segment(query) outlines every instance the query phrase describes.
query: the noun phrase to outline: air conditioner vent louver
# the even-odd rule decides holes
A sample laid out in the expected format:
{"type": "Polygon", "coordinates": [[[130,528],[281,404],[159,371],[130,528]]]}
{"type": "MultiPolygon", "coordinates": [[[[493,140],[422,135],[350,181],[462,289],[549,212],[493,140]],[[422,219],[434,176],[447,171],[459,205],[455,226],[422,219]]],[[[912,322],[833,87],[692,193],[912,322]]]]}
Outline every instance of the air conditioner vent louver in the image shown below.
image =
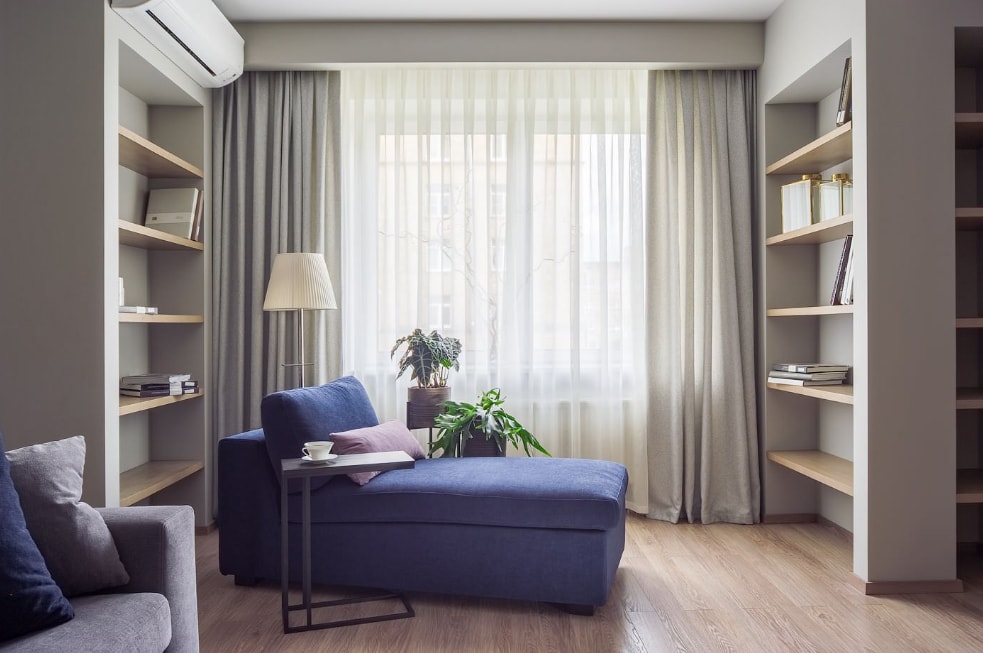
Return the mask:
{"type": "Polygon", "coordinates": [[[215,72],[186,44],[169,29],[166,24],[161,21],[153,12],[148,11],[147,14],[191,56],[205,70],[213,77],[215,76],[215,72]]]}

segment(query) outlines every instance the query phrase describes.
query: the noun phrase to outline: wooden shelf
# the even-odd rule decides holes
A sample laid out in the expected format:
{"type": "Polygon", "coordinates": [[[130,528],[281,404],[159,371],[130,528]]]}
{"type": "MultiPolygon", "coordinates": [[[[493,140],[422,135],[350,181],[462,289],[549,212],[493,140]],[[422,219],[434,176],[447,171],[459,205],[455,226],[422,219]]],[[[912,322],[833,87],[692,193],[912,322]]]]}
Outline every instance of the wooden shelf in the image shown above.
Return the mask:
{"type": "Polygon", "coordinates": [[[983,113],[955,113],[955,141],[957,149],[974,149],[983,146],[983,113]]]}
{"type": "Polygon", "coordinates": [[[121,416],[133,414],[180,402],[201,398],[204,394],[204,390],[201,390],[197,393],[175,396],[151,397],[135,397],[123,395],[119,395],[119,415],[121,416]]]}
{"type": "Polygon", "coordinates": [[[203,243],[146,227],[135,223],[119,220],[118,224],[120,244],[150,250],[175,250],[204,251],[203,243]]]}
{"type": "Polygon", "coordinates": [[[849,122],[820,137],[770,165],[766,169],[766,175],[782,175],[818,173],[840,163],[850,160],[852,156],[852,123],[849,122]]]}
{"type": "Polygon", "coordinates": [[[817,450],[808,450],[804,451],[771,451],[766,455],[769,460],[799,473],[850,496],[853,496],[853,465],[851,461],[817,450]]]}
{"type": "Polygon", "coordinates": [[[150,314],[126,313],[119,313],[119,323],[126,323],[170,324],[182,324],[203,323],[205,318],[201,315],[161,314],[152,315],[150,314]]]}
{"type": "Polygon", "coordinates": [[[979,469],[959,469],[957,473],[956,503],[983,503],[983,470],[979,469]]]}
{"type": "Polygon", "coordinates": [[[971,318],[956,318],[955,325],[957,329],[983,329],[983,317],[975,317],[971,318]]]}
{"type": "Polygon", "coordinates": [[[853,233],[853,215],[844,215],[799,229],[773,236],[765,240],[767,246],[788,245],[811,245],[835,241],[853,233]]]}
{"type": "Polygon", "coordinates": [[[854,313],[854,305],[850,305],[831,305],[800,307],[778,308],[767,309],[766,315],[769,317],[784,317],[815,316],[849,314],[854,313]]]}
{"type": "Polygon", "coordinates": [[[175,460],[173,461],[151,461],[122,473],[120,477],[120,505],[125,507],[133,505],[193,474],[203,469],[203,462],[195,460],[175,460]]]}
{"type": "Polygon", "coordinates": [[[976,410],[983,409],[983,389],[977,388],[957,388],[956,407],[957,410],[976,410]]]}
{"type": "Polygon", "coordinates": [[[120,126],[119,131],[119,164],[144,176],[154,178],[187,178],[204,179],[204,173],[200,168],[178,157],[132,131],[120,126]]]}
{"type": "Polygon", "coordinates": [[[768,383],[766,384],[768,388],[778,391],[807,396],[838,403],[848,404],[853,405],[853,385],[803,386],[798,386],[782,384],[768,383]]]}
{"type": "Polygon", "coordinates": [[[955,212],[955,225],[957,230],[979,230],[983,229],[983,207],[967,207],[963,208],[957,208],[955,212]]]}

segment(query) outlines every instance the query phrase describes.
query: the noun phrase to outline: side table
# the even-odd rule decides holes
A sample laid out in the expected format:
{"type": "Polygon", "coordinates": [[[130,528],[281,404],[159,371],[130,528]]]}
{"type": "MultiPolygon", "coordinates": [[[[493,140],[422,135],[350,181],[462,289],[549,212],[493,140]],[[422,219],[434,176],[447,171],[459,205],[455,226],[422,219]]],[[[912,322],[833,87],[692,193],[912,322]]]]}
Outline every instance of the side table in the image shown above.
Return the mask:
{"type": "Polygon", "coordinates": [[[403,451],[342,455],[325,463],[308,462],[298,458],[281,460],[282,479],[281,487],[281,572],[282,616],[284,633],[290,633],[412,617],[416,614],[404,595],[390,592],[375,595],[326,601],[312,602],[311,593],[311,534],[310,479],[316,477],[331,476],[356,472],[381,471],[413,467],[416,461],[403,451]],[[302,479],[302,604],[289,605],[288,492],[289,482],[293,479],[302,479]],[[406,611],[378,616],[313,623],[311,610],[318,608],[384,600],[394,598],[401,600],[406,611]],[[295,610],[306,610],[306,625],[289,626],[289,612],[295,610]]]}

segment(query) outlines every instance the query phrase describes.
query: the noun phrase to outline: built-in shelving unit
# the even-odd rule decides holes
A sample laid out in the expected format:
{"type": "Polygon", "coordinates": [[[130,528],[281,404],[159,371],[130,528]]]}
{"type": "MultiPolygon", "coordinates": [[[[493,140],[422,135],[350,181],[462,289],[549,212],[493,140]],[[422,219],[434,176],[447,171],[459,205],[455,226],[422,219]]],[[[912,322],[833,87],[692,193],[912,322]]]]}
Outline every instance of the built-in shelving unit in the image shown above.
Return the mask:
{"type": "Polygon", "coordinates": [[[770,451],[767,456],[768,460],[799,473],[849,496],[853,496],[853,462],[818,450],[805,450],[803,451],[770,451]]]}
{"type": "MultiPolygon", "coordinates": [[[[761,313],[763,320],[763,378],[774,363],[830,363],[853,365],[853,305],[830,305],[829,298],[846,237],[854,235],[855,217],[851,212],[794,230],[783,232],[781,186],[799,180],[803,174],[821,174],[824,180],[839,172],[852,173],[853,122],[836,126],[833,108],[850,44],[846,43],[804,72],[802,77],[774,98],[765,100],[763,129],[766,158],[762,218],[764,307],[761,313]]],[[[853,463],[848,459],[852,454],[854,387],[849,376],[846,384],[799,386],[762,380],[764,520],[769,521],[809,520],[819,515],[852,531],[853,463]]],[[[856,258],[862,266],[862,243],[852,240],[856,258]]]]}
{"type": "MultiPolygon", "coordinates": [[[[209,458],[211,449],[206,416],[206,308],[207,264],[205,243],[143,226],[150,189],[196,187],[204,194],[208,152],[209,94],[195,84],[171,79],[156,65],[157,53],[138,44],[120,42],[118,151],[119,177],[119,213],[115,218],[119,247],[119,275],[123,281],[126,305],[157,306],[159,314],[119,313],[119,376],[149,373],[187,373],[199,383],[199,393],[159,397],[134,397],[119,395],[119,505],[142,503],[188,504],[195,508],[197,525],[202,528],[211,522],[209,458]]],[[[207,233],[207,215],[203,217],[203,234],[207,233]]]]}
{"type": "Polygon", "coordinates": [[[983,243],[983,128],[983,66],[983,51],[971,43],[983,40],[983,30],[973,29],[956,38],[954,115],[956,208],[955,214],[956,262],[956,399],[956,496],[957,510],[957,541],[964,548],[978,547],[983,540],[983,512],[970,504],[983,504],[983,417],[983,340],[983,243]]]}

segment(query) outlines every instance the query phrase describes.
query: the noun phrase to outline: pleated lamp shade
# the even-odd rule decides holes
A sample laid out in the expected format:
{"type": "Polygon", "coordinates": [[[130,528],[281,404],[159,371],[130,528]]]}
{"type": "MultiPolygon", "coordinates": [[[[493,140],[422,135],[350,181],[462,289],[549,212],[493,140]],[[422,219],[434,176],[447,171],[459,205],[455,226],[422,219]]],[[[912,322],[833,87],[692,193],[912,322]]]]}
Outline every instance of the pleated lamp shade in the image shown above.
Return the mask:
{"type": "Polygon", "coordinates": [[[263,307],[263,311],[333,309],[337,308],[334,292],[323,255],[315,253],[279,253],[274,260],[263,307]]]}

